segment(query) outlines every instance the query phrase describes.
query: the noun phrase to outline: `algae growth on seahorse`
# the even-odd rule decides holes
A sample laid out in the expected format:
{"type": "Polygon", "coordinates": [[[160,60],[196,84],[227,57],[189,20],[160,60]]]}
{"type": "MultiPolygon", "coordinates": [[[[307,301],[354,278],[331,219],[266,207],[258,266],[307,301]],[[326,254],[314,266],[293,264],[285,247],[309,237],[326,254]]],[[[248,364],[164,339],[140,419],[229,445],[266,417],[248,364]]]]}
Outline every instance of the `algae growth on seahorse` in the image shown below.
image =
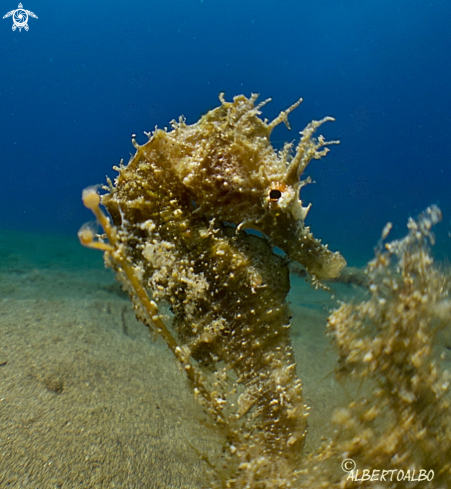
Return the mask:
{"type": "Polygon", "coordinates": [[[115,270],[118,278],[128,290],[139,319],[162,335],[186,373],[195,395],[211,415],[212,425],[224,439],[225,457],[219,462],[211,461],[212,471],[210,483],[212,487],[288,488],[294,485],[306,435],[308,409],[304,402],[290,340],[290,314],[286,299],[290,287],[288,263],[291,259],[304,266],[314,281],[337,277],[346,263],[339,253],[334,253],[313,236],[304,222],[310,206],[303,206],[299,191],[308,180],[299,180],[309,162],[326,155],[328,142],[322,137],[313,138],[314,131],[331,117],[312,122],[304,130],[296,147],[288,143],[278,152],[270,142],[271,131],[282,122],[288,124],[288,114],[299,105],[300,100],[271,122],[259,118],[264,102],[256,105],[257,96],[238,96],[228,103],[221,94],[221,105],[207,113],[196,124],[188,125],[182,117],[169,131],[156,129],[142,147],[132,140],[137,152],[127,165],[118,167],[119,174],[101,198],[112,222],[99,209],[100,198],[94,188],[86,189],[83,195],[84,204],[94,211],[109,241],[95,238],[90,227],[80,229],[79,238],[84,245],[105,250],[105,262],[115,270]],[[159,304],[169,304],[172,314],[170,321],[161,319],[159,304]],[[274,252],[274,247],[281,249],[286,256],[274,252]],[[259,235],[248,233],[249,229],[260,231],[259,235]]]}

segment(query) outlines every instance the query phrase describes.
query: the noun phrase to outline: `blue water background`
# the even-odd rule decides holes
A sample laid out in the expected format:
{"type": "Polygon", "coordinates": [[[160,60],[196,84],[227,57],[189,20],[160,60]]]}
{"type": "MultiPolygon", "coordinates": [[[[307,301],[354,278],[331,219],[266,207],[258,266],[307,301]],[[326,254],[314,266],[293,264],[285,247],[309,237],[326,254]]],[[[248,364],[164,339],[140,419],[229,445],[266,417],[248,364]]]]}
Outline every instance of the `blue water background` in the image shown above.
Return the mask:
{"type": "MultiPolygon", "coordinates": [[[[375,1],[329,0],[303,1],[235,0],[95,1],[24,0],[24,7],[39,16],[28,20],[29,31],[12,31],[12,18],[0,19],[0,228],[46,233],[75,234],[82,223],[92,218],[81,202],[81,189],[116,175],[111,167],[134,152],[130,139],[134,133],[141,144],[147,139],[142,132],[169,125],[169,121],[183,113],[189,124],[218,103],[218,93],[224,91],[229,101],[235,94],[256,92],[274,101],[265,107],[264,116],[271,119],[301,96],[305,102],[290,117],[292,132],[283,126],[273,131],[274,144],[299,138],[299,131],[311,120],[330,115],[337,119],[320,130],[327,138],[342,140],[323,161],[313,161],[307,172],[317,183],[303,189],[302,199],[313,204],[308,220],[315,235],[341,250],[352,264],[369,258],[387,220],[394,222],[393,238],[404,234],[406,219],[433,203],[440,205],[445,219],[437,228],[439,254],[450,254],[451,182],[451,1],[381,0],[375,1]]],[[[17,0],[1,0],[1,16],[17,8],[17,0]]]]}

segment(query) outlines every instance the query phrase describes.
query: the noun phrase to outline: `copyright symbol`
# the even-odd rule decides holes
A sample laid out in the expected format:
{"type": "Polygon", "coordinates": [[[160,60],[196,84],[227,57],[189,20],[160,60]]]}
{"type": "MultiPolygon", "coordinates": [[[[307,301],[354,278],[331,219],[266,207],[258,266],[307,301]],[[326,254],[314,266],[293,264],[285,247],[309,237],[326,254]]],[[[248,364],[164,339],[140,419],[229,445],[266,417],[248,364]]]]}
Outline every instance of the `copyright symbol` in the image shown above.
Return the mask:
{"type": "Polygon", "coordinates": [[[355,470],[356,466],[356,464],[354,460],[352,459],[344,459],[342,463],[342,467],[343,471],[347,472],[351,472],[355,470]]]}

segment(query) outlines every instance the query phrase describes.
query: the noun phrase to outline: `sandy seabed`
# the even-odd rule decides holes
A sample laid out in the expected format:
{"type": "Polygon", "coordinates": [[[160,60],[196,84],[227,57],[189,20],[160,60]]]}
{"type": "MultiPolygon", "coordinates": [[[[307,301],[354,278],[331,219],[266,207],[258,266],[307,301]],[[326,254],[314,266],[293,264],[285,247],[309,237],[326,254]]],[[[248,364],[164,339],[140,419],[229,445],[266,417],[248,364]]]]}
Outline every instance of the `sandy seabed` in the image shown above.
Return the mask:
{"type": "MultiPolygon", "coordinates": [[[[205,462],[200,461],[199,453],[214,461],[222,448],[203,422],[203,415],[172,355],[163,343],[151,338],[147,328],[136,320],[128,298],[122,291],[111,270],[104,269],[100,252],[81,248],[76,238],[0,231],[0,488],[68,488],[201,488],[205,462]]],[[[312,408],[307,449],[327,430],[332,411],[340,403],[346,401],[346,392],[335,382],[333,372],[335,355],[325,335],[327,312],[337,301],[324,291],[314,291],[302,278],[294,277],[290,298],[293,315],[293,342],[298,363],[298,373],[303,382],[306,401],[312,408]]],[[[355,294],[355,286],[338,284],[340,294],[355,294]]]]}

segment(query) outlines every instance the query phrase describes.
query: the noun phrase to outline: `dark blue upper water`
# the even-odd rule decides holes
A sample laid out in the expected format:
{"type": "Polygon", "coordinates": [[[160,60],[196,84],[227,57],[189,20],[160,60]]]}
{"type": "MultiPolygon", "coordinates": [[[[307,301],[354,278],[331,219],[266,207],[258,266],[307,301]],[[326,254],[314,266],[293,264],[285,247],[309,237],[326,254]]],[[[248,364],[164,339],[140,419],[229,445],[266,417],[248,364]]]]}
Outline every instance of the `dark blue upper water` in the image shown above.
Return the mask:
{"type": "MultiPolygon", "coordinates": [[[[105,182],[105,175],[115,176],[111,167],[134,152],[129,139],[134,132],[141,144],[147,139],[142,133],[167,124],[182,113],[190,124],[218,103],[218,93],[224,91],[229,101],[235,94],[256,92],[274,101],[265,108],[264,116],[270,118],[302,96],[305,101],[291,117],[292,132],[281,126],[273,134],[274,144],[299,138],[298,132],[312,119],[332,115],[337,120],[320,131],[328,138],[342,140],[323,161],[313,161],[307,172],[317,183],[303,189],[302,200],[314,203],[308,219],[314,233],[341,251],[351,261],[369,257],[386,221],[395,223],[393,236],[403,236],[407,217],[416,215],[432,202],[441,206],[445,220],[437,229],[438,249],[447,254],[450,248],[451,185],[451,1],[387,0],[370,1],[340,0],[293,1],[245,0],[179,0],[118,2],[75,0],[24,0],[23,8],[37,15],[28,19],[29,30],[12,30],[12,15],[0,21],[0,228],[55,233],[75,233],[83,222],[92,218],[81,204],[81,190],[88,185],[105,182]]],[[[1,0],[1,16],[19,8],[16,0],[1,0]]]]}

